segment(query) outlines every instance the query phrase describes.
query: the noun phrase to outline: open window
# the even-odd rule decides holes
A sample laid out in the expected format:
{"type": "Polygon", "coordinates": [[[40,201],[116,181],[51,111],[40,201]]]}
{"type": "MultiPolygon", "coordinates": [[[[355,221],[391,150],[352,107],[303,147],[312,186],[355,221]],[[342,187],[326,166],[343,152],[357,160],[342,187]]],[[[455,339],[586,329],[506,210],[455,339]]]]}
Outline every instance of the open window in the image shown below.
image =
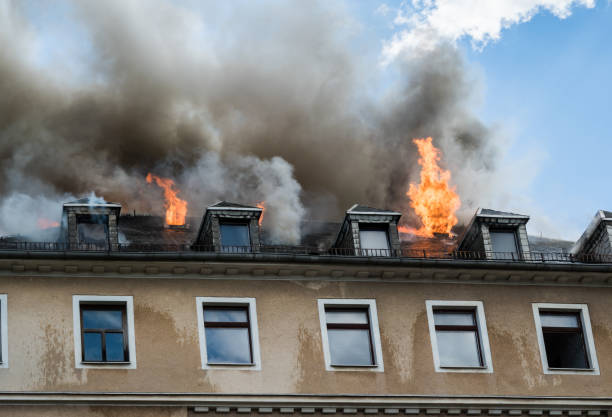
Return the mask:
{"type": "Polygon", "coordinates": [[[597,359],[587,306],[582,304],[533,304],[534,315],[544,373],[586,373],[599,374],[597,359]]]}
{"type": "Polygon", "coordinates": [[[426,304],[430,333],[430,337],[434,359],[434,365],[437,372],[493,372],[491,356],[482,301],[437,301],[427,300],[426,304]]]}
{"type": "Polygon", "coordinates": [[[384,371],[383,365],[378,324],[375,301],[371,300],[319,299],[319,311],[325,359],[327,370],[367,370],[384,371]]]}
{"type": "Polygon", "coordinates": [[[75,359],[77,368],[123,368],[132,369],[136,368],[133,308],[132,296],[92,296],[74,295],[73,300],[74,328],[75,342],[75,359]]]}
{"type": "Polygon", "coordinates": [[[247,298],[197,297],[196,301],[202,365],[202,369],[244,369],[261,370],[255,298],[247,298]]]}

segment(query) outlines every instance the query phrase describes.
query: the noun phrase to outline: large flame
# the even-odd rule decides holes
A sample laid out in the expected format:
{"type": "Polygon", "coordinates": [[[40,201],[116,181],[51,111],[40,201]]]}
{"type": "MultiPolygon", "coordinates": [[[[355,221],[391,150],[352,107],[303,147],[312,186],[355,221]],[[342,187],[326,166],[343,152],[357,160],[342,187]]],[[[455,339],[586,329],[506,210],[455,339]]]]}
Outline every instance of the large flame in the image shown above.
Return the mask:
{"type": "Polygon", "coordinates": [[[451,177],[450,171],[441,169],[438,165],[440,158],[440,151],[432,144],[432,137],[424,139],[412,139],[417,146],[420,156],[418,162],[421,166],[420,181],[418,185],[411,183],[407,194],[411,200],[410,204],[421,220],[422,226],[418,229],[402,227],[399,232],[411,233],[426,237],[432,237],[434,233],[442,233],[450,235],[452,227],[459,222],[455,214],[461,204],[459,196],[449,184],[451,177]]]}
{"type": "Polygon", "coordinates": [[[50,220],[46,218],[38,218],[37,223],[38,228],[43,230],[46,229],[58,227],[60,226],[60,223],[56,221],[50,220]]]}
{"type": "Polygon", "coordinates": [[[260,217],[258,221],[259,226],[261,226],[263,221],[265,210],[266,210],[265,205],[265,201],[263,201],[256,204],[257,207],[262,209],[262,211],[260,217]]]}
{"type": "Polygon", "coordinates": [[[166,178],[161,178],[148,172],[146,179],[147,183],[152,183],[154,180],[158,186],[164,189],[165,204],[164,205],[166,209],[166,224],[170,225],[179,226],[184,225],[187,212],[187,202],[177,197],[178,190],[174,190],[174,184],[173,180],[166,178]]]}

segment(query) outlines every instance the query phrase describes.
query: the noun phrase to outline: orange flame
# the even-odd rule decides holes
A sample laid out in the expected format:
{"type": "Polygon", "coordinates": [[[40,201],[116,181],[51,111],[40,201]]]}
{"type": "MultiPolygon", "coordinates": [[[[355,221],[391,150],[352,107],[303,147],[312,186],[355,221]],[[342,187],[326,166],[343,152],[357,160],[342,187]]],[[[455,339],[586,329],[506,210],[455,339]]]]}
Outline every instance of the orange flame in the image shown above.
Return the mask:
{"type": "Polygon", "coordinates": [[[266,210],[265,205],[265,201],[263,201],[256,204],[257,207],[262,209],[262,211],[260,217],[258,221],[259,227],[260,225],[261,227],[264,216],[265,210],[266,210]]]}
{"type": "Polygon", "coordinates": [[[176,226],[184,225],[187,212],[187,202],[177,197],[178,190],[174,190],[174,184],[173,180],[166,178],[161,178],[148,172],[146,179],[147,183],[152,183],[154,180],[158,186],[164,189],[165,204],[164,205],[166,209],[166,224],[171,225],[178,225],[176,226]]]}
{"type": "Polygon", "coordinates": [[[37,227],[40,229],[47,229],[57,227],[61,226],[59,222],[50,220],[46,218],[38,218],[37,223],[37,227]]]}
{"type": "Polygon", "coordinates": [[[441,169],[438,165],[440,158],[440,151],[432,144],[432,137],[424,139],[412,139],[417,146],[420,156],[418,162],[421,166],[420,181],[418,185],[411,183],[407,194],[411,200],[410,204],[421,220],[422,226],[418,229],[402,227],[399,232],[410,233],[426,237],[432,237],[434,233],[442,233],[450,235],[452,227],[459,222],[455,214],[461,204],[460,198],[455,191],[455,187],[449,185],[451,175],[450,171],[441,169]]]}

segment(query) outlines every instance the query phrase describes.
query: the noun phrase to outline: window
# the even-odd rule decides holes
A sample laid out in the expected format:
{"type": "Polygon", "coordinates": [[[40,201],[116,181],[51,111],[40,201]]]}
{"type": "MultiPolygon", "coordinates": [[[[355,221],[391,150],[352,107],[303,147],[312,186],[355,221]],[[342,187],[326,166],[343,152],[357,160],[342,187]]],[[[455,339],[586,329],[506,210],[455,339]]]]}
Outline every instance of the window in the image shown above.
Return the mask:
{"type": "Polygon", "coordinates": [[[77,236],[79,244],[87,245],[88,244],[106,247],[108,246],[108,216],[104,215],[77,215],[77,236]]]}
{"type": "Polygon", "coordinates": [[[251,247],[248,223],[225,222],[221,222],[220,227],[222,252],[237,252],[239,253],[251,251],[251,247]]]}
{"type": "Polygon", "coordinates": [[[259,370],[261,366],[258,339],[255,298],[230,298],[208,297],[197,297],[196,300],[199,328],[200,344],[203,369],[220,368],[239,368],[259,370]]]}
{"type": "Polygon", "coordinates": [[[375,300],[337,300],[319,299],[319,311],[326,366],[326,370],[359,369],[370,369],[383,372],[383,366],[375,300]]]}
{"type": "Polygon", "coordinates": [[[361,248],[364,256],[390,256],[390,249],[387,230],[387,227],[370,224],[359,224],[359,235],[361,248]]]}
{"type": "Polygon", "coordinates": [[[75,356],[77,368],[116,367],[132,369],[136,368],[133,310],[132,296],[73,296],[74,325],[75,339],[75,356]]]}
{"type": "Polygon", "coordinates": [[[439,372],[493,372],[492,363],[482,301],[435,301],[427,300],[426,304],[435,369],[439,372]]]}
{"type": "Polygon", "coordinates": [[[506,230],[492,230],[490,233],[491,241],[495,259],[520,259],[520,253],[518,249],[515,232],[506,230]]]}
{"type": "Polygon", "coordinates": [[[8,368],[8,344],[7,311],[7,294],[0,294],[0,368],[8,368]]]}
{"type": "Polygon", "coordinates": [[[587,306],[580,304],[533,304],[534,315],[540,348],[542,362],[545,373],[588,373],[599,374],[593,338],[587,306]]]}

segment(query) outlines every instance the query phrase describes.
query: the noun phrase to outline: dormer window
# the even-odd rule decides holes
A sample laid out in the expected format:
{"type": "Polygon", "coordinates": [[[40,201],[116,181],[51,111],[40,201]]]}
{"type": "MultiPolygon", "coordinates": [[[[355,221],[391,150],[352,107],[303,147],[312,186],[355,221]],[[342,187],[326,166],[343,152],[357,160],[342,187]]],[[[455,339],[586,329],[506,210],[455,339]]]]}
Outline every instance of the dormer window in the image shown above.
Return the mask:
{"type": "Polygon", "coordinates": [[[495,259],[519,259],[519,255],[520,253],[517,245],[516,234],[513,230],[496,230],[492,229],[490,233],[492,247],[495,259]]]}
{"type": "Polygon", "coordinates": [[[108,216],[103,215],[97,216],[81,216],[77,215],[77,238],[79,244],[92,244],[100,246],[107,246],[108,242],[108,216]]]}
{"type": "Polygon", "coordinates": [[[388,235],[388,228],[386,224],[381,225],[359,223],[359,232],[361,247],[364,256],[389,256],[390,250],[388,235]]]}
{"type": "Polygon", "coordinates": [[[227,221],[222,219],[220,223],[221,244],[223,252],[238,253],[251,251],[251,247],[248,223],[244,223],[231,221],[227,221]]]}
{"type": "Polygon", "coordinates": [[[63,206],[63,219],[62,224],[63,238],[70,249],[103,250],[117,250],[119,247],[118,236],[118,220],[121,208],[121,204],[106,202],[102,199],[93,197],[89,197],[66,203],[63,206]]]}

